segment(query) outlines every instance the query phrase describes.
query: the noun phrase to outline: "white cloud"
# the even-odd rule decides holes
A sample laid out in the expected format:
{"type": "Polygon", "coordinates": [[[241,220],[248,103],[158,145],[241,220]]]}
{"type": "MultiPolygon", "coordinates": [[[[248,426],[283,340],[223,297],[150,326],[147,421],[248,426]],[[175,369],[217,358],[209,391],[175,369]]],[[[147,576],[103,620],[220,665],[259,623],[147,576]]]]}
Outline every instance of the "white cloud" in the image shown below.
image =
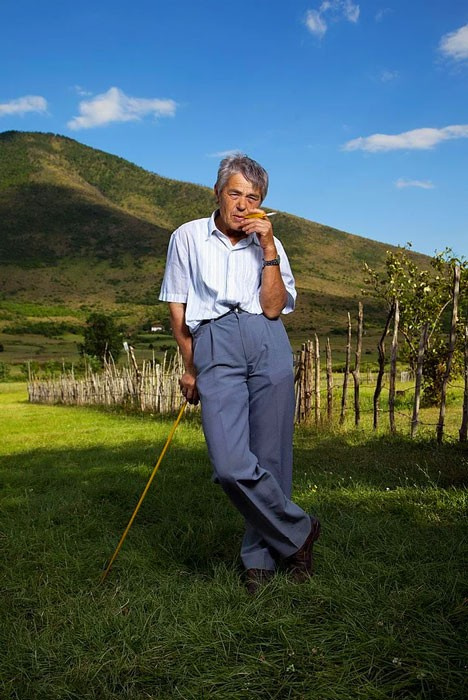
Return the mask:
{"type": "Polygon", "coordinates": [[[468,59],[468,23],[455,31],[444,35],[441,40],[439,46],[440,51],[445,55],[456,60],[463,60],[468,59]]]}
{"type": "Polygon", "coordinates": [[[392,13],[392,9],[387,7],[381,9],[376,13],[375,17],[375,21],[378,22],[382,22],[387,15],[392,13]]]}
{"type": "Polygon", "coordinates": [[[242,152],[238,149],[228,149],[230,150],[226,150],[212,153],[208,154],[208,157],[213,158],[224,158],[228,156],[235,155],[240,153],[242,152]]]}
{"type": "Polygon", "coordinates": [[[34,112],[45,113],[47,110],[47,102],[44,97],[28,95],[23,97],[18,98],[5,103],[0,104],[0,116],[15,115],[22,115],[29,112],[34,112]]]}
{"type": "Polygon", "coordinates": [[[320,14],[320,12],[315,10],[308,10],[306,16],[305,22],[307,27],[311,33],[320,38],[326,33],[327,29],[327,25],[326,23],[320,14]]]}
{"type": "Polygon", "coordinates": [[[92,94],[92,92],[86,90],[86,89],[79,85],[75,85],[73,89],[74,89],[76,93],[80,96],[91,96],[92,94]]]}
{"type": "Polygon", "coordinates": [[[411,180],[407,178],[400,178],[395,182],[395,186],[399,189],[410,187],[413,187],[425,189],[434,189],[435,185],[430,181],[426,180],[427,181],[419,180],[411,180]]]}
{"type": "Polygon", "coordinates": [[[346,20],[352,23],[357,23],[360,13],[360,7],[351,0],[324,0],[318,9],[311,9],[306,12],[305,23],[311,33],[320,38],[324,36],[328,29],[328,21],[335,22],[342,20],[346,20]]]}
{"type": "Polygon", "coordinates": [[[112,87],[108,91],[89,100],[81,101],[79,107],[80,116],[75,117],[68,122],[68,128],[75,130],[103,126],[113,122],[137,121],[148,115],[156,117],[175,115],[176,103],[171,99],[156,99],[136,98],[127,96],[118,87],[112,87]]]}
{"type": "Polygon", "coordinates": [[[353,23],[357,23],[360,15],[360,9],[359,5],[354,4],[351,0],[345,0],[345,2],[341,3],[345,17],[349,21],[353,23]]]}
{"type": "Polygon", "coordinates": [[[462,138],[468,138],[468,124],[448,126],[440,129],[432,128],[421,128],[399,134],[376,134],[366,137],[361,137],[348,141],[341,149],[347,151],[362,150],[370,152],[381,152],[397,150],[425,150],[430,149],[442,142],[448,140],[462,138]]]}
{"type": "Polygon", "coordinates": [[[380,75],[380,81],[384,83],[392,81],[398,78],[399,76],[399,71],[383,70],[380,75]]]}

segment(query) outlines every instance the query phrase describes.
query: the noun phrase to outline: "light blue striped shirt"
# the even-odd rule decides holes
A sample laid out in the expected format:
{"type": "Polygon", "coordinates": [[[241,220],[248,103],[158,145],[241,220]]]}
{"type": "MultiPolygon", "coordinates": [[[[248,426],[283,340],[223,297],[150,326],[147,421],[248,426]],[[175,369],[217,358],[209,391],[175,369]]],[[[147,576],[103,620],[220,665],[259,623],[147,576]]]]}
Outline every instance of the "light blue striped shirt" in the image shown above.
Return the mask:
{"type": "MultiPolygon", "coordinates": [[[[262,310],[259,299],[262,269],[263,252],[255,233],[241,240],[234,246],[226,235],[215,227],[215,211],[210,218],[199,219],[183,224],[172,234],[168,249],[166,269],[159,298],[161,301],[186,303],[185,322],[193,333],[202,320],[217,318],[237,306],[244,311],[255,314],[261,314],[262,310]]],[[[280,256],[280,269],[288,297],[287,304],[282,313],[293,312],[296,296],[294,280],[288,260],[281,242],[275,237],[275,244],[280,256]]]]}

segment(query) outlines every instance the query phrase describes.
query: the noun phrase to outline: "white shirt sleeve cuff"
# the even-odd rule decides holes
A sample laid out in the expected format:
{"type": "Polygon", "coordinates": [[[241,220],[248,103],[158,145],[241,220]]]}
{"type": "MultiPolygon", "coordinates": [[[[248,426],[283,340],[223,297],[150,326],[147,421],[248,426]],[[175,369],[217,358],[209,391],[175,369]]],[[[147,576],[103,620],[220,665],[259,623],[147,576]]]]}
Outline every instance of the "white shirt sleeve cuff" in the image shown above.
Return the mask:
{"type": "Polygon", "coordinates": [[[187,303],[187,295],[170,293],[164,292],[162,290],[159,296],[159,301],[184,303],[187,303]]]}
{"type": "Polygon", "coordinates": [[[295,307],[295,300],[293,296],[288,292],[287,293],[287,303],[283,310],[282,309],[282,314],[287,314],[293,312],[295,307]]]}

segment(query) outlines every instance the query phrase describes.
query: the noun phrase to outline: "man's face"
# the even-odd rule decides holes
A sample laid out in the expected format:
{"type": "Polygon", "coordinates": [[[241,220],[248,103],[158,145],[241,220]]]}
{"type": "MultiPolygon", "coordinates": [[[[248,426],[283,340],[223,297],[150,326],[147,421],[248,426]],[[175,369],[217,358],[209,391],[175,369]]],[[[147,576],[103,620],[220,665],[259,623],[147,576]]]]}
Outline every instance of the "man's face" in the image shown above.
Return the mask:
{"type": "Polygon", "coordinates": [[[236,173],[231,176],[223,189],[219,192],[215,185],[215,193],[218,199],[219,211],[219,219],[217,223],[218,228],[224,233],[237,234],[241,235],[243,232],[241,228],[242,224],[247,221],[243,218],[247,213],[251,212],[259,207],[262,201],[260,190],[256,187],[240,173],[236,173]]]}

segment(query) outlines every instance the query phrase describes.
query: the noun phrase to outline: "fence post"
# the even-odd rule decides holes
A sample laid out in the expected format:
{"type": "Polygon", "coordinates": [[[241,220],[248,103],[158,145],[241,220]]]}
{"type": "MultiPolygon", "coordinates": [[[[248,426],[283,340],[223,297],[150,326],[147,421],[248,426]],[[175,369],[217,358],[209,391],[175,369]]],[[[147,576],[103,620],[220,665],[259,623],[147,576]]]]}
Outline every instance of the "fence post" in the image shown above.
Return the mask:
{"type": "Polygon", "coordinates": [[[462,423],[459,432],[459,438],[460,442],[466,442],[468,435],[468,322],[464,327],[464,397],[463,404],[462,423]]]}
{"type": "Polygon", "coordinates": [[[385,370],[385,339],[388,334],[390,323],[394,313],[395,303],[393,302],[388,314],[383,332],[377,347],[378,349],[378,355],[379,369],[376,381],[376,386],[373,398],[373,428],[377,429],[379,420],[380,402],[380,398],[385,370]]]}
{"type": "Polygon", "coordinates": [[[417,366],[416,370],[415,387],[415,391],[413,407],[413,412],[411,424],[411,437],[414,437],[417,431],[419,420],[419,415],[420,399],[422,380],[423,361],[426,347],[429,329],[429,324],[427,321],[422,328],[421,333],[418,350],[417,366]]]}
{"type": "Polygon", "coordinates": [[[301,376],[301,370],[300,351],[297,351],[295,354],[294,366],[296,367],[294,378],[295,400],[295,422],[300,423],[300,410],[301,376]]]}
{"type": "Polygon", "coordinates": [[[389,389],[389,413],[390,429],[393,434],[396,432],[395,417],[395,402],[396,380],[397,361],[398,343],[399,317],[400,317],[399,308],[399,302],[397,298],[395,301],[394,316],[394,324],[391,348],[390,370],[389,389]]]}
{"type": "Polygon", "coordinates": [[[320,351],[319,340],[317,335],[315,332],[314,337],[315,341],[314,356],[314,390],[315,398],[314,402],[315,416],[315,424],[319,425],[321,418],[321,398],[320,375],[320,351]]]}
{"type": "Polygon", "coordinates": [[[330,344],[329,337],[327,337],[326,344],[326,358],[327,380],[327,417],[329,422],[331,423],[333,419],[333,380],[332,357],[331,348],[330,344]]]}
{"type": "Polygon", "coordinates": [[[441,393],[441,401],[438,425],[437,426],[437,439],[438,443],[442,442],[444,428],[446,404],[446,398],[447,390],[451,369],[456,340],[456,327],[458,319],[458,302],[460,286],[460,279],[461,269],[459,265],[455,265],[453,277],[453,301],[451,325],[449,343],[445,373],[443,379],[441,393]]]}
{"type": "MultiPolygon", "coordinates": [[[[306,417],[310,416],[312,412],[312,396],[314,392],[315,370],[315,351],[313,342],[310,340],[307,341],[306,350],[307,374],[308,381],[307,388],[307,396],[308,400],[306,417]]],[[[315,395],[314,398],[315,401],[315,395]]]]}
{"type": "Polygon", "coordinates": [[[347,394],[349,378],[350,368],[351,340],[351,319],[349,311],[347,314],[348,320],[346,355],[345,370],[344,372],[341,407],[340,420],[340,425],[344,424],[346,411],[347,403],[347,394]]]}
{"type": "Polygon", "coordinates": [[[363,306],[361,302],[358,303],[358,317],[357,340],[355,356],[355,366],[352,372],[354,383],[354,401],[355,421],[355,425],[359,427],[360,419],[360,403],[359,399],[360,379],[360,363],[362,348],[363,322],[363,306]]]}
{"type": "Polygon", "coordinates": [[[307,380],[306,375],[307,371],[306,364],[306,345],[304,342],[301,347],[300,356],[300,367],[299,390],[299,419],[301,422],[305,419],[306,405],[306,382],[307,380]]]}

